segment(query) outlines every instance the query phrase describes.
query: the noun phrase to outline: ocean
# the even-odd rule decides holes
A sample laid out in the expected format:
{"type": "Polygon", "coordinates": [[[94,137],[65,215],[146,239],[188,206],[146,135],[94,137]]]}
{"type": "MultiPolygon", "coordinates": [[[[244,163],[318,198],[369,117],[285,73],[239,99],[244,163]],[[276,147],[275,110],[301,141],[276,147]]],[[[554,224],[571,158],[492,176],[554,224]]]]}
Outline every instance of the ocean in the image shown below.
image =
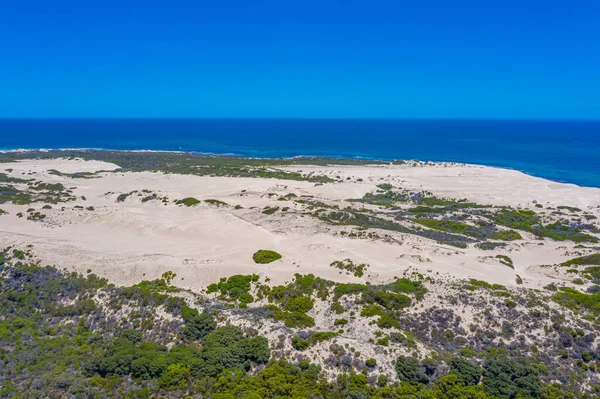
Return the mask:
{"type": "Polygon", "coordinates": [[[600,121],[525,121],[445,120],[257,119],[0,119],[0,150],[34,149],[88,148],[122,150],[186,151],[192,152],[260,157],[316,156],[373,159],[417,159],[425,161],[453,161],[515,169],[533,175],[556,181],[572,183],[582,186],[600,187],[600,121]]]}

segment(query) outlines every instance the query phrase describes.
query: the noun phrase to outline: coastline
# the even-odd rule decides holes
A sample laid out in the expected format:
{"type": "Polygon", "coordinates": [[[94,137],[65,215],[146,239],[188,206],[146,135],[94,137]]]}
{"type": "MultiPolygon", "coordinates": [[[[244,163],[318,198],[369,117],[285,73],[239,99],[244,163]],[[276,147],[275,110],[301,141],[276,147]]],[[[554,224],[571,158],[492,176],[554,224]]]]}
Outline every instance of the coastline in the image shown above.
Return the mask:
{"type": "Polygon", "coordinates": [[[236,156],[252,158],[287,158],[306,155],[323,158],[380,160],[413,159],[436,162],[454,162],[490,166],[521,171],[530,175],[586,187],[600,187],[600,121],[530,121],[508,120],[504,121],[474,120],[334,120],[240,119],[234,120],[106,119],[0,120],[1,147],[6,150],[23,149],[93,149],[174,152],[236,156]]]}
{"type": "Polygon", "coordinates": [[[220,153],[197,151],[169,150],[141,149],[118,149],[83,147],[82,148],[74,147],[72,148],[26,148],[0,149],[0,154],[25,154],[29,155],[37,152],[45,154],[56,152],[87,152],[126,153],[175,154],[188,154],[218,158],[221,157],[227,158],[231,157],[240,159],[261,160],[323,160],[357,162],[389,162],[393,163],[406,162],[419,162],[429,164],[452,164],[469,166],[477,166],[507,170],[520,172],[530,176],[562,184],[570,184],[578,187],[591,188],[600,188],[600,183],[597,185],[582,185],[568,180],[552,179],[540,174],[523,169],[509,166],[485,163],[452,161],[452,160],[393,159],[391,158],[369,157],[361,156],[349,157],[341,155],[305,155],[283,156],[253,156],[236,153],[220,153]]]}

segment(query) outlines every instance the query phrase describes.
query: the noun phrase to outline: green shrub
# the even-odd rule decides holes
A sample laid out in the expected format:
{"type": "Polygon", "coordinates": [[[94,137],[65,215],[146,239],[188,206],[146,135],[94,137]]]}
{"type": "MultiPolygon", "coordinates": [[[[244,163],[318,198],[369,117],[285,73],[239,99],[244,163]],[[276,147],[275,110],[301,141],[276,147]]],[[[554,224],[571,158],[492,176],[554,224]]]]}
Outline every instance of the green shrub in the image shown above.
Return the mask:
{"type": "Polygon", "coordinates": [[[165,373],[162,374],[159,379],[159,386],[163,388],[172,389],[181,388],[185,386],[187,380],[190,376],[190,367],[180,364],[170,364],[165,373]]]}
{"type": "Polygon", "coordinates": [[[358,293],[362,293],[368,291],[369,287],[363,284],[338,284],[334,289],[334,301],[345,295],[350,295],[358,293]]]}
{"type": "Polygon", "coordinates": [[[294,336],[291,340],[292,347],[297,350],[303,351],[304,350],[308,349],[310,345],[310,341],[308,340],[300,340],[298,337],[294,336]]]}
{"type": "Polygon", "coordinates": [[[254,300],[253,296],[251,294],[247,293],[242,293],[239,297],[239,298],[240,303],[249,304],[247,303],[252,303],[254,300]]]}
{"type": "Polygon", "coordinates": [[[251,275],[234,275],[228,278],[222,278],[216,285],[212,284],[207,287],[207,293],[212,293],[220,290],[222,296],[235,300],[239,299],[242,303],[249,303],[253,301],[243,302],[241,296],[245,294],[244,301],[250,300],[249,292],[251,288],[251,284],[258,281],[259,276],[255,274],[251,275]]]}
{"type": "Polygon", "coordinates": [[[463,358],[456,356],[452,358],[450,365],[450,373],[457,375],[459,381],[466,385],[476,385],[479,383],[481,376],[483,372],[483,369],[477,365],[463,358]]]}
{"type": "Polygon", "coordinates": [[[214,283],[208,286],[206,291],[208,295],[209,294],[214,293],[216,292],[219,292],[219,289],[218,284],[214,283]]]}
{"type": "Polygon", "coordinates": [[[394,328],[400,329],[400,324],[392,315],[388,314],[386,310],[380,306],[375,304],[371,304],[364,307],[361,312],[361,316],[366,317],[370,317],[379,316],[377,323],[378,326],[385,329],[394,328]]]}
{"type": "Polygon", "coordinates": [[[298,296],[289,299],[286,304],[284,308],[285,311],[294,312],[298,312],[305,313],[312,309],[314,305],[314,301],[310,297],[306,296],[298,296]]]}
{"type": "Polygon", "coordinates": [[[416,219],[413,221],[435,230],[459,234],[484,240],[488,239],[507,241],[519,240],[523,238],[519,233],[513,230],[498,230],[489,232],[488,230],[461,222],[449,220],[425,219],[416,219]]]}
{"type": "Polygon", "coordinates": [[[514,269],[514,265],[512,259],[509,257],[505,255],[499,255],[501,254],[495,256],[495,258],[499,260],[499,262],[513,269],[514,269]]]}
{"type": "Polygon", "coordinates": [[[499,230],[491,233],[490,232],[489,238],[494,240],[507,241],[521,240],[522,238],[521,234],[513,230],[499,230]]]}
{"type": "Polygon", "coordinates": [[[600,267],[600,253],[596,254],[594,254],[580,257],[568,260],[568,261],[561,263],[561,266],[587,265],[599,265],[600,267]]]}
{"type": "Polygon", "coordinates": [[[177,200],[176,203],[178,205],[183,205],[189,207],[198,205],[201,201],[196,199],[197,198],[190,197],[185,198],[180,200],[177,200]]]}
{"type": "Polygon", "coordinates": [[[505,300],[505,305],[510,308],[514,308],[518,305],[517,304],[515,301],[508,299],[505,300]]]}
{"type": "Polygon", "coordinates": [[[267,264],[273,262],[282,258],[282,255],[274,251],[270,250],[260,250],[253,254],[253,259],[255,263],[260,264],[267,264]]]}
{"type": "Polygon", "coordinates": [[[229,205],[225,202],[219,200],[213,199],[207,199],[203,201],[210,205],[216,206],[219,207],[227,206],[229,205]]]}
{"type": "Polygon", "coordinates": [[[206,309],[201,313],[196,309],[185,306],[181,309],[183,319],[185,323],[183,331],[183,336],[189,340],[200,340],[216,328],[216,323],[211,313],[206,309]]]}
{"type": "Polygon", "coordinates": [[[472,289],[481,288],[495,290],[506,290],[506,287],[502,285],[498,284],[491,284],[485,281],[481,280],[474,279],[470,279],[469,281],[469,285],[466,287],[472,289]]]}
{"type": "Polygon", "coordinates": [[[411,383],[426,383],[430,380],[425,374],[420,371],[421,366],[419,360],[413,357],[407,356],[400,356],[397,360],[395,365],[395,369],[398,377],[401,381],[405,381],[411,383]]]}
{"type": "Polygon", "coordinates": [[[531,210],[521,210],[503,209],[493,214],[487,215],[491,220],[500,225],[514,229],[530,232],[540,238],[548,237],[554,240],[561,241],[569,240],[577,243],[584,242],[598,243],[597,238],[582,232],[579,228],[574,228],[561,222],[557,222],[547,225],[543,225],[538,214],[531,210]]]}
{"type": "Polygon", "coordinates": [[[399,293],[411,294],[415,295],[415,298],[419,300],[424,298],[425,294],[427,293],[427,289],[424,287],[420,281],[413,281],[406,278],[401,278],[396,280],[392,283],[384,287],[394,292],[399,293]]]}
{"type": "Polygon", "coordinates": [[[338,335],[338,333],[332,332],[312,332],[309,338],[302,340],[297,337],[293,337],[291,341],[293,347],[297,350],[305,350],[314,345],[318,343],[332,338],[338,335]]]}
{"type": "Polygon", "coordinates": [[[353,274],[354,276],[359,278],[363,276],[365,269],[369,266],[366,264],[355,264],[352,260],[348,259],[342,261],[335,261],[330,264],[330,266],[343,270],[347,271],[353,274]]]}
{"type": "Polygon", "coordinates": [[[582,210],[580,208],[568,206],[558,206],[557,209],[560,210],[567,210],[571,212],[582,212],[582,210]]]}
{"type": "Polygon", "coordinates": [[[484,378],[484,388],[487,393],[496,397],[505,399],[518,398],[537,398],[541,397],[542,391],[537,370],[523,361],[518,361],[511,358],[500,358],[488,361],[485,365],[484,378]]]}
{"type": "Polygon", "coordinates": [[[341,314],[345,312],[345,308],[342,306],[340,302],[336,301],[335,301],[331,303],[331,309],[333,312],[337,314],[341,314]]]}
{"type": "Polygon", "coordinates": [[[122,193],[117,197],[116,202],[123,202],[132,194],[130,193],[122,193]]]}
{"type": "Polygon", "coordinates": [[[314,327],[315,323],[313,318],[309,316],[304,313],[298,312],[290,312],[284,311],[273,305],[268,305],[264,308],[268,310],[267,316],[277,321],[283,321],[286,327],[291,328],[301,328],[314,327]]]}
{"type": "Polygon", "coordinates": [[[390,293],[384,291],[374,290],[370,290],[365,292],[364,292],[362,297],[365,302],[370,303],[376,303],[380,305],[389,310],[397,310],[411,306],[411,299],[407,296],[402,294],[390,293]]]}
{"type": "Polygon", "coordinates": [[[553,295],[553,299],[564,306],[573,310],[578,310],[582,309],[591,312],[594,316],[598,316],[600,313],[600,293],[587,294],[567,287],[561,287],[559,292],[553,295]]]}

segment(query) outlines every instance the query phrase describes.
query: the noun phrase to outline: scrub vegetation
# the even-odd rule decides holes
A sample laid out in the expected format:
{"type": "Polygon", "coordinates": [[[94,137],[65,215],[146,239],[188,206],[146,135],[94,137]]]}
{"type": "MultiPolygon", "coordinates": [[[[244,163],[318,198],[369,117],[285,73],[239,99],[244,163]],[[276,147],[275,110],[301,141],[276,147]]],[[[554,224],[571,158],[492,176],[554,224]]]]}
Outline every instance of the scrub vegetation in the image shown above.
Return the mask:
{"type": "MultiPolygon", "coordinates": [[[[418,275],[378,286],[363,284],[338,284],[310,275],[298,275],[288,285],[268,287],[255,275],[240,275],[222,279],[207,290],[218,297],[192,300],[189,293],[170,285],[178,276],[168,271],[159,279],[119,288],[89,272],[86,277],[35,264],[30,250],[7,248],[0,252],[0,292],[1,398],[67,397],[80,398],[112,397],[119,398],[306,398],[482,398],[486,399],[592,397],[600,391],[596,371],[600,358],[591,338],[596,325],[567,319],[558,312],[542,318],[543,312],[551,311],[535,291],[513,290],[474,279],[467,283],[477,294],[453,298],[462,304],[497,313],[492,319],[501,323],[499,331],[488,323],[474,323],[470,334],[462,330],[462,323],[449,307],[414,313],[436,282],[418,275]],[[337,343],[345,336],[344,327],[376,328],[372,341],[359,344],[362,351],[369,351],[369,346],[382,348],[376,357],[362,355],[356,349],[337,343]],[[346,317],[331,317],[331,330],[316,329],[316,303],[346,303],[340,310],[346,317]],[[262,336],[257,329],[240,327],[229,322],[229,318],[281,324],[279,338],[262,336]],[[513,340],[514,329],[528,326],[529,330],[541,324],[548,335],[535,343],[513,340]],[[228,310],[231,305],[243,303],[244,295],[255,295],[257,302],[245,302],[249,306],[228,310]],[[397,351],[389,368],[380,354],[393,348],[397,351]],[[492,332],[503,338],[495,341],[492,332]],[[428,348],[425,356],[419,346],[428,348]],[[469,334],[469,340],[458,339],[469,334]]],[[[558,304],[582,313],[596,315],[599,309],[595,295],[563,289],[551,294],[558,304]]]]}

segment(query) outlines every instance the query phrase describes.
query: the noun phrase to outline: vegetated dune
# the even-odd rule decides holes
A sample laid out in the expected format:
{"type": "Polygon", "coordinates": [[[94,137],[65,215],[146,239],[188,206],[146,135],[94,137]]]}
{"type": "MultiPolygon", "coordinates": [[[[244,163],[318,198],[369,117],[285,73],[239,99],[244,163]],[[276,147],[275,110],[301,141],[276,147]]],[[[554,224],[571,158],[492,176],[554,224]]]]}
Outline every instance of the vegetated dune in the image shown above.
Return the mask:
{"type": "MultiPolygon", "coordinates": [[[[410,269],[442,275],[479,279],[514,286],[517,274],[526,286],[540,287],[557,278],[537,266],[556,264],[576,253],[585,254],[582,243],[536,237],[528,232],[521,232],[522,239],[504,242],[505,246],[486,251],[471,243],[463,247],[425,236],[406,233],[400,228],[384,229],[324,221],[314,213],[322,205],[329,211],[348,207],[368,209],[371,215],[387,217],[395,212],[388,207],[352,201],[387,187],[414,193],[425,192],[436,198],[466,199],[470,203],[528,209],[549,217],[560,205],[578,208],[580,212],[565,211],[568,217],[587,215],[590,219],[599,213],[600,190],[552,182],[510,170],[461,164],[412,162],[404,165],[340,166],[282,166],[277,169],[331,177],[335,182],[322,184],[312,182],[277,179],[199,176],[145,172],[119,172],[117,166],[106,162],[61,159],[39,160],[34,159],[1,164],[7,176],[63,185],[73,199],[49,205],[52,209],[43,209],[44,201],[20,205],[9,203],[0,205],[7,213],[0,218],[0,241],[5,245],[33,245],[33,252],[43,262],[82,272],[89,269],[117,284],[130,284],[157,277],[169,270],[177,274],[177,286],[200,289],[228,275],[257,273],[279,283],[290,280],[295,273],[310,273],[335,281],[361,281],[386,282],[410,269]],[[369,265],[363,276],[357,277],[329,265],[344,258],[369,265]],[[260,248],[277,250],[284,258],[269,264],[255,264],[251,255],[260,248]],[[512,268],[498,261],[497,255],[509,256],[512,268]],[[41,212],[43,219],[27,218],[35,212],[41,212]],[[192,203],[182,203],[183,199],[193,199],[192,203]]],[[[424,227],[401,221],[416,231],[429,230],[424,227]]]]}

